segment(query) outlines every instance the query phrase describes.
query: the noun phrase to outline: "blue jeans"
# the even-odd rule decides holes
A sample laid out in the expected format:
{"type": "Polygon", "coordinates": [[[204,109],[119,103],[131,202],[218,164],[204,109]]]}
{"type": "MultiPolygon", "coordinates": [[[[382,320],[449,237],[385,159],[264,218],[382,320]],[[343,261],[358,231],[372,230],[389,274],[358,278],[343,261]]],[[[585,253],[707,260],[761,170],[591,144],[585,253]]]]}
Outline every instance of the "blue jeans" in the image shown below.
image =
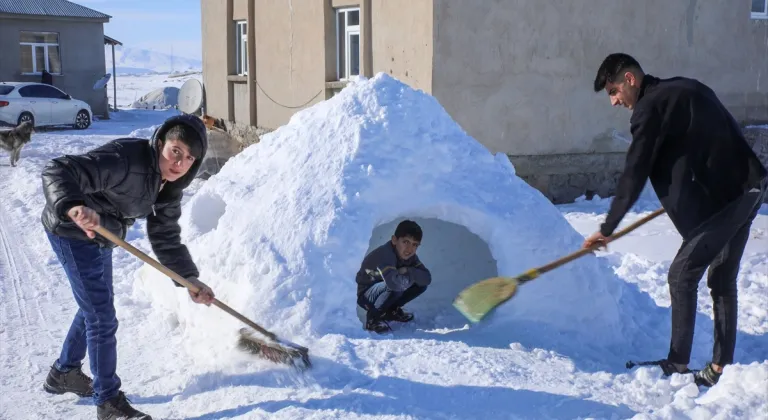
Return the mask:
{"type": "Polygon", "coordinates": [[[93,242],[61,237],[47,233],[49,241],[67,275],[77,304],[79,308],[72,322],[59,357],[53,366],[60,371],[67,371],[81,366],[87,350],[90,361],[90,368],[93,375],[94,402],[98,405],[117,395],[122,382],[116,373],[117,358],[116,345],[116,333],[118,326],[113,297],[112,258],[112,248],[103,248],[93,242]]]}
{"type": "Polygon", "coordinates": [[[422,294],[428,288],[425,286],[413,285],[404,291],[400,292],[390,290],[383,281],[374,284],[365,291],[362,295],[358,297],[357,314],[361,322],[365,323],[368,318],[374,319],[381,316],[389,310],[403,306],[422,294]]]}

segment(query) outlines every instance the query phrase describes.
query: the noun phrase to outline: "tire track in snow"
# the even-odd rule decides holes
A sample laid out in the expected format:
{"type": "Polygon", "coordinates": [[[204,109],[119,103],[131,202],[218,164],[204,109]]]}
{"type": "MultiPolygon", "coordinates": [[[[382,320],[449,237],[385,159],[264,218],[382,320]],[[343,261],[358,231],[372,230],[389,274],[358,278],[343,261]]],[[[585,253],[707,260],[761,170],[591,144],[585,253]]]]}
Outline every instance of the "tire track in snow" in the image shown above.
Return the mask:
{"type": "Polygon", "coordinates": [[[45,265],[32,262],[41,258],[28,248],[27,238],[11,222],[8,210],[0,204],[0,268],[2,275],[2,297],[3,317],[0,332],[2,365],[8,368],[22,361],[27,367],[29,378],[28,385],[31,389],[38,385],[36,375],[40,372],[35,360],[46,353],[46,347],[50,341],[56,341],[50,330],[49,321],[50,313],[46,315],[44,305],[50,301],[50,295],[42,292],[47,289],[45,280],[50,276],[45,270],[45,265]],[[49,339],[40,340],[39,333],[44,333],[49,339]]]}
{"type": "MultiPolygon", "coordinates": [[[[4,216],[6,212],[5,208],[0,208],[0,247],[2,251],[0,254],[0,268],[2,268],[3,277],[6,279],[10,278],[11,290],[7,290],[7,281],[3,281],[3,296],[9,296],[9,300],[16,309],[16,313],[17,317],[23,319],[24,325],[28,326],[30,323],[22,290],[20,275],[18,269],[9,237],[7,233],[7,224],[4,216]]],[[[5,310],[3,324],[7,324],[11,317],[5,310]]],[[[3,305],[4,309],[7,306],[3,305]]]]}

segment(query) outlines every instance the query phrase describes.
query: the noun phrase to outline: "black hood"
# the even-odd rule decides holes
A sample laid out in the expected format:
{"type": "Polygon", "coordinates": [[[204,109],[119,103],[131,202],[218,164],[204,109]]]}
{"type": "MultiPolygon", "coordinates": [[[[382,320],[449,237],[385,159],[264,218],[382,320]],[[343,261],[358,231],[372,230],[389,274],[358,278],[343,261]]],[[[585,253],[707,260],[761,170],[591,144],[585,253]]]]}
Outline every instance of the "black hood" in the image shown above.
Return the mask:
{"type": "Polygon", "coordinates": [[[183,124],[189,127],[195,132],[200,143],[201,156],[195,160],[189,171],[181,178],[168,185],[173,184],[174,188],[183,189],[187,187],[195,179],[207,152],[208,147],[207,132],[204,124],[200,118],[196,116],[188,114],[182,114],[168,118],[155,132],[150,139],[150,144],[153,150],[158,151],[157,146],[158,139],[163,139],[167,131],[174,125],[183,124]]]}

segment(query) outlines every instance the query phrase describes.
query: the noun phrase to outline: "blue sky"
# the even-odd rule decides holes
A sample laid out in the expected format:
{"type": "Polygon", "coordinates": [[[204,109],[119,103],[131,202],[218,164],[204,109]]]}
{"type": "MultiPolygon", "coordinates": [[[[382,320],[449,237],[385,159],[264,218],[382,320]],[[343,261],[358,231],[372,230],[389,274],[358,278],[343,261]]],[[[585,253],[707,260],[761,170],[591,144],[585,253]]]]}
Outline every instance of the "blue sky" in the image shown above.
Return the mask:
{"type": "Polygon", "coordinates": [[[105,24],[105,34],[122,42],[125,47],[147,49],[168,54],[173,50],[174,56],[201,59],[201,33],[200,0],[70,0],[76,3],[112,16],[109,23],[105,24]]]}

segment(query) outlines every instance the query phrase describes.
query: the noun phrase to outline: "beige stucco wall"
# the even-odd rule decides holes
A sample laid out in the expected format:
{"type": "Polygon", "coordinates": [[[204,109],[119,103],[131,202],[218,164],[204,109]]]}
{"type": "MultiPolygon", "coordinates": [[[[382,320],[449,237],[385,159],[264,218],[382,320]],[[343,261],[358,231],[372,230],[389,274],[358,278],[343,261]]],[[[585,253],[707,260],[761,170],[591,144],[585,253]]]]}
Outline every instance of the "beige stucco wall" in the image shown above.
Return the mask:
{"type": "Polygon", "coordinates": [[[53,85],[68,93],[74,98],[87,102],[95,115],[105,115],[107,111],[107,98],[105,90],[93,91],[93,84],[106,74],[103,22],[98,20],[32,19],[8,15],[0,17],[0,81],[41,82],[41,75],[21,75],[20,31],[43,31],[59,33],[59,47],[61,59],[62,75],[53,75],[53,85]]]}
{"type": "Polygon", "coordinates": [[[423,90],[428,93],[432,93],[433,27],[433,0],[371,0],[372,40],[372,58],[373,74],[380,72],[388,73],[414,88],[423,90]]]}
{"type": "Polygon", "coordinates": [[[627,133],[630,114],[626,109],[612,109],[605,93],[595,94],[592,89],[595,73],[603,58],[611,52],[622,51],[635,56],[649,73],[662,77],[682,75],[698,78],[712,86],[739,119],[768,119],[767,47],[768,21],[750,21],[749,1],[731,2],[684,0],[583,0],[536,2],[525,0],[488,0],[481,3],[462,0],[435,0],[433,94],[466,130],[490,149],[514,155],[562,154],[624,151],[626,143],[610,139],[614,130],[627,133]]]}
{"type": "Polygon", "coordinates": [[[233,20],[248,20],[248,0],[233,0],[233,10],[232,12],[233,20]]]}
{"type": "Polygon", "coordinates": [[[228,7],[229,2],[225,0],[201,0],[201,19],[203,80],[205,92],[205,114],[228,120],[234,117],[230,114],[230,88],[227,78],[234,59],[231,45],[228,41],[231,33],[234,37],[234,30],[231,26],[229,19],[231,12],[228,7]]]}
{"type": "Polygon", "coordinates": [[[324,16],[326,5],[324,1],[303,1],[265,0],[256,3],[253,29],[255,36],[255,65],[257,124],[262,127],[275,128],[286,123],[295,112],[325,99],[325,61],[324,16]]]}

